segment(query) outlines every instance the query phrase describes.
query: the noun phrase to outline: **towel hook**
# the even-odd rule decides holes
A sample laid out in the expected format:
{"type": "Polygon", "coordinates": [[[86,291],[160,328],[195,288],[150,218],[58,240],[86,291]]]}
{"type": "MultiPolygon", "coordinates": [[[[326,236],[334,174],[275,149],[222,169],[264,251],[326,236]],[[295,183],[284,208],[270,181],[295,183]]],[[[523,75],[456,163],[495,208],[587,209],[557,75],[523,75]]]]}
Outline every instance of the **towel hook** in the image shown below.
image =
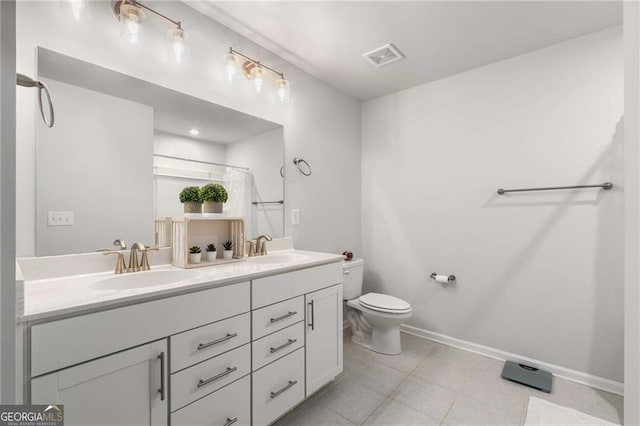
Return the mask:
{"type": "Polygon", "coordinates": [[[312,170],[311,167],[307,161],[302,158],[296,157],[294,157],[293,162],[298,168],[298,169],[302,174],[306,176],[310,176],[312,174],[312,170]],[[308,170],[305,172],[300,164],[304,164],[308,170]]]}

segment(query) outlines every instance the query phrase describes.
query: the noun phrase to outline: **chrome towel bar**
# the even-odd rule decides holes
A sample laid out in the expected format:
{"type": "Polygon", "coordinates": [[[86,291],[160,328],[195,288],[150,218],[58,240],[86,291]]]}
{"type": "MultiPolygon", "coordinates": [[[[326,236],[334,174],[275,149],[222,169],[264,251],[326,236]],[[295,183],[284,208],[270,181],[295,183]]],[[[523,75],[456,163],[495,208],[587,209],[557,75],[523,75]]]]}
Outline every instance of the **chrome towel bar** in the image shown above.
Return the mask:
{"type": "Polygon", "coordinates": [[[556,187],[545,187],[533,188],[511,189],[503,189],[501,188],[496,191],[500,195],[510,192],[520,192],[537,191],[558,190],[573,189],[596,188],[601,188],[605,190],[609,190],[613,188],[613,184],[610,182],[604,182],[603,184],[587,185],[564,186],[556,187]]]}

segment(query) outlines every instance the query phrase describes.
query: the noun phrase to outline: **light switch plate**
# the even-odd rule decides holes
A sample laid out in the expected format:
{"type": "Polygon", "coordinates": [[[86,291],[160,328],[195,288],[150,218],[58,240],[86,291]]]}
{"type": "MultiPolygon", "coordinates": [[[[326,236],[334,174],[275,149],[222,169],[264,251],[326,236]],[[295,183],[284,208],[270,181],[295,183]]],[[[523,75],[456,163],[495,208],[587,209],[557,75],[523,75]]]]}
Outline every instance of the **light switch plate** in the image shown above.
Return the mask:
{"type": "Polygon", "coordinates": [[[48,226],[72,226],[74,223],[74,217],[72,211],[48,211],[48,223],[47,221],[48,226]]]}
{"type": "Polygon", "coordinates": [[[298,209],[292,209],[291,212],[291,225],[299,225],[300,221],[300,210],[298,209]]]}

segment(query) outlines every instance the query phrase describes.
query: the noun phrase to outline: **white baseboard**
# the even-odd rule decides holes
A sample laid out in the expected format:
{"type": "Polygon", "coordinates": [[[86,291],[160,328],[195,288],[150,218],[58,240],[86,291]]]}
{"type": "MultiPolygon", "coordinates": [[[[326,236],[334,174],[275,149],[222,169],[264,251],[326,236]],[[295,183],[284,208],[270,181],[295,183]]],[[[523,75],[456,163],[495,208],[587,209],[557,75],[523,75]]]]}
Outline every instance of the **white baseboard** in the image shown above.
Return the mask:
{"type": "Polygon", "coordinates": [[[508,352],[459,339],[442,334],[403,324],[400,330],[406,333],[447,345],[503,361],[510,360],[526,364],[549,371],[556,376],[578,383],[587,385],[592,387],[619,395],[623,395],[624,391],[624,384],[616,381],[559,366],[508,352]]]}

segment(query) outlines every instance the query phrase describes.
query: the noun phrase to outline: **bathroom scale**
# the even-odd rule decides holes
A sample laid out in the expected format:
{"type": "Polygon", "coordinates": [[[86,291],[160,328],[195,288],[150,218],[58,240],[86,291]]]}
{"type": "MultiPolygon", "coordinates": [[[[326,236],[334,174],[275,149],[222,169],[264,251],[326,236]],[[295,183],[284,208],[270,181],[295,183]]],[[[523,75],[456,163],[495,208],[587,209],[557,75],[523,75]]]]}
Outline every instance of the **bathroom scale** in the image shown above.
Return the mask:
{"type": "Polygon", "coordinates": [[[506,361],[501,376],[502,378],[534,388],[547,393],[550,393],[552,389],[552,375],[550,372],[530,366],[512,361],[506,361]]]}

